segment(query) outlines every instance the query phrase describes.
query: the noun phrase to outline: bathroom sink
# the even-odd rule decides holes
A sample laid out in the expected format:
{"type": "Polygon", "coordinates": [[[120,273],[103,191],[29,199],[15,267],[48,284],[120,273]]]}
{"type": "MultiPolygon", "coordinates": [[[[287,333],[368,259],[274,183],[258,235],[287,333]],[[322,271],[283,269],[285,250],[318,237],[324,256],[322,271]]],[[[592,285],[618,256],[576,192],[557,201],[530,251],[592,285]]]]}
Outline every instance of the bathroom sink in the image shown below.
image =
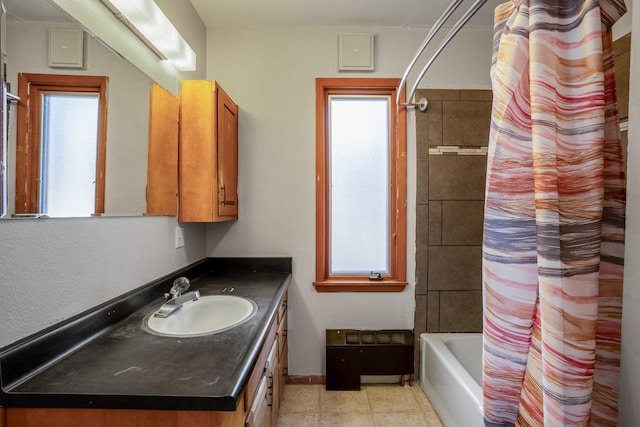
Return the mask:
{"type": "Polygon", "coordinates": [[[228,330],[250,319],[257,310],[255,302],[243,297],[228,295],[211,295],[209,296],[201,296],[198,300],[185,302],[181,307],[166,317],[160,317],[154,316],[155,311],[147,315],[143,321],[143,328],[148,332],[156,335],[182,337],[191,337],[207,335],[228,330]]]}

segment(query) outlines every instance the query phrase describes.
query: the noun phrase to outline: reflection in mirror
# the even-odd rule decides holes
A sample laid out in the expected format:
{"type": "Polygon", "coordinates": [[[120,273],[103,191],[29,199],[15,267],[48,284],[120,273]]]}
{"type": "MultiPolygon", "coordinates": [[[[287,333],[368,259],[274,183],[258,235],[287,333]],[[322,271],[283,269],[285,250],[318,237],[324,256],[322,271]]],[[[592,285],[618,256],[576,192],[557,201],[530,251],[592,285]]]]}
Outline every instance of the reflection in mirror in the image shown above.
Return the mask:
{"type": "MultiPolygon", "coordinates": [[[[83,60],[85,68],[50,66],[49,32],[53,29],[81,29],[82,27],[46,0],[4,0],[7,11],[6,40],[6,79],[10,92],[16,93],[18,89],[18,77],[19,73],[95,76],[108,76],[107,98],[106,159],[104,175],[104,215],[141,215],[145,210],[149,105],[149,95],[153,81],[138,69],[95,38],[88,36],[84,38],[88,44],[83,60]]],[[[13,217],[16,212],[16,169],[17,109],[15,104],[10,104],[8,119],[7,175],[7,211],[6,218],[13,217]]],[[[27,214],[47,214],[46,210],[27,214]]]]}
{"type": "Polygon", "coordinates": [[[108,77],[75,75],[19,73],[18,84],[17,131],[16,154],[16,184],[15,211],[16,215],[42,214],[51,217],[87,216],[102,214],[104,210],[104,183],[107,107],[108,77]]]}
{"type": "Polygon", "coordinates": [[[100,95],[79,93],[67,94],[45,93],[43,97],[42,118],[42,142],[40,184],[40,205],[39,212],[44,212],[50,216],[89,215],[103,211],[100,207],[100,190],[97,184],[100,174],[96,153],[98,153],[99,108],[100,95]]]}

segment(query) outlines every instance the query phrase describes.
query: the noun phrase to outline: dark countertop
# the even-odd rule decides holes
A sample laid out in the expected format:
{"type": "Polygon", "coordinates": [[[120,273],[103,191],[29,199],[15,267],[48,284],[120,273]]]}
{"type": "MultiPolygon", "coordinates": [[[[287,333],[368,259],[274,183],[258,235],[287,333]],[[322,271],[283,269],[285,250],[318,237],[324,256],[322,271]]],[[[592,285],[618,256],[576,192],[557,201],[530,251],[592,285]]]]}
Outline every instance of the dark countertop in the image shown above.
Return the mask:
{"type": "Polygon", "coordinates": [[[0,407],[47,407],[233,411],[250,375],[269,328],[291,279],[291,259],[272,258],[226,259],[215,258],[202,261],[53,327],[6,348],[0,350],[0,407]],[[152,335],[141,328],[144,316],[164,303],[162,296],[171,286],[172,279],[181,275],[187,276],[191,281],[190,290],[199,290],[202,295],[229,293],[230,288],[234,288],[232,295],[247,297],[257,304],[257,313],[247,321],[227,331],[200,337],[181,338],[152,335]]]}

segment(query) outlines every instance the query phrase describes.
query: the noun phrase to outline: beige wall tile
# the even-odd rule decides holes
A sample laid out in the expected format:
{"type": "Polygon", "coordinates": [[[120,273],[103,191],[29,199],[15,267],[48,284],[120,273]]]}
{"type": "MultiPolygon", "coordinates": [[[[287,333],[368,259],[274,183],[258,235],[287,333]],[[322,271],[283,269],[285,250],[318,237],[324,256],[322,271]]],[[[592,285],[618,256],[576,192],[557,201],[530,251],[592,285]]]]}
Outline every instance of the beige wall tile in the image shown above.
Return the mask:
{"type": "Polygon", "coordinates": [[[419,99],[421,97],[426,97],[428,94],[428,90],[426,89],[418,89],[417,88],[415,97],[419,99]]]}
{"type": "Polygon", "coordinates": [[[481,291],[442,291],[440,297],[440,332],[482,332],[482,295],[481,291]]]}
{"type": "Polygon", "coordinates": [[[429,183],[428,198],[431,200],[484,200],[484,194],[486,174],[486,156],[433,155],[429,157],[428,185],[429,183]]]}
{"type": "Polygon", "coordinates": [[[416,210],[416,219],[417,223],[416,238],[416,244],[419,246],[425,245],[426,247],[429,243],[430,234],[429,223],[429,216],[431,211],[431,207],[425,203],[421,205],[417,205],[416,210]]]}
{"type": "Polygon", "coordinates": [[[429,205],[428,226],[429,231],[429,235],[428,244],[432,246],[442,245],[442,234],[443,212],[442,208],[443,204],[442,201],[431,201],[429,205]]]}
{"type": "Polygon", "coordinates": [[[492,90],[460,90],[460,99],[464,101],[492,101],[492,90]]]}
{"type": "Polygon", "coordinates": [[[628,34],[624,36],[619,38],[613,42],[614,55],[616,56],[621,54],[631,49],[631,34],[628,34]]]}
{"type": "Polygon", "coordinates": [[[429,159],[417,159],[417,171],[416,202],[418,205],[425,204],[429,204],[429,159]]]}
{"type": "Polygon", "coordinates": [[[486,167],[486,156],[428,156],[428,146],[445,145],[488,145],[492,92],[485,90],[418,90],[416,98],[426,97],[429,104],[426,112],[416,111],[418,164],[417,201],[416,272],[416,306],[416,324],[424,316],[422,304],[426,304],[426,331],[437,332],[441,330],[440,290],[479,290],[481,286],[481,248],[470,248],[482,244],[482,224],[486,167]],[[427,246],[454,245],[439,252],[430,250],[427,246]]]}
{"type": "Polygon", "coordinates": [[[428,287],[428,245],[421,245],[416,247],[416,294],[426,294],[428,287]]]}
{"type": "Polygon", "coordinates": [[[484,201],[444,201],[442,204],[442,245],[481,245],[483,232],[483,219],[484,201]]]}
{"type": "Polygon", "coordinates": [[[629,34],[614,41],[614,59],[616,75],[616,82],[617,98],[620,118],[623,119],[628,117],[629,96],[630,72],[630,57],[631,35],[629,34]]]}
{"type": "Polygon", "coordinates": [[[429,225],[428,221],[429,209],[429,205],[418,205],[416,209],[416,290],[416,294],[426,294],[427,290],[428,270],[428,253],[429,225]]]}
{"type": "Polygon", "coordinates": [[[482,283],[482,250],[481,246],[431,246],[429,249],[429,272],[428,287],[429,291],[442,290],[477,290],[481,289],[482,283]]]}
{"type": "Polygon", "coordinates": [[[442,145],[443,143],[443,101],[430,101],[427,109],[425,113],[419,112],[415,114],[426,114],[428,121],[429,131],[427,143],[429,146],[442,145]]]}
{"type": "Polygon", "coordinates": [[[440,89],[423,89],[416,92],[419,94],[418,99],[421,97],[426,97],[429,101],[429,102],[437,100],[460,100],[460,90],[440,89]]]}
{"type": "MultiPolygon", "coordinates": [[[[416,334],[415,337],[416,337],[414,341],[414,378],[418,380],[420,373],[420,355],[421,351],[420,346],[420,335],[416,334]]],[[[427,332],[426,331],[426,330],[422,332],[423,333],[427,332]]],[[[426,304],[425,302],[425,306],[426,308],[426,304]]]]}
{"type": "Polygon", "coordinates": [[[424,159],[428,157],[429,133],[429,114],[426,112],[422,112],[416,109],[415,115],[416,121],[416,153],[418,159],[424,159]]]}
{"type": "Polygon", "coordinates": [[[488,141],[491,116],[491,102],[485,101],[443,101],[443,118],[442,123],[443,129],[443,136],[442,140],[445,145],[465,145],[484,146],[488,145],[488,141]]]}
{"type": "Polygon", "coordinates": [[[628,148],[628,132],[624,131],[626,132],[621,132],[621,139],[623,154],[624,168],[626,174],[627,168],[628,148]]]}
{"type": "Polygon", "coordinates": [[[439,299],[440,291],[431,291],[427,293],[427,332],[439,332],[439,299]]]}
{"type": "Polygon", "coordinates": [[[414,328],[414,337],[418,338],[420,334],[427,332],[427,294],[423,295],[416,295],[416,309],[414,319],[415,323],[414,328]]]}
{"type": "Polygon", "coordinates": [[[628,50],[627,52],[615,57],[616,81],[617,101],[619,112],[619,118],[624,119],[628,118],[629,106],[630,64],[630,53],[628,50]]]}

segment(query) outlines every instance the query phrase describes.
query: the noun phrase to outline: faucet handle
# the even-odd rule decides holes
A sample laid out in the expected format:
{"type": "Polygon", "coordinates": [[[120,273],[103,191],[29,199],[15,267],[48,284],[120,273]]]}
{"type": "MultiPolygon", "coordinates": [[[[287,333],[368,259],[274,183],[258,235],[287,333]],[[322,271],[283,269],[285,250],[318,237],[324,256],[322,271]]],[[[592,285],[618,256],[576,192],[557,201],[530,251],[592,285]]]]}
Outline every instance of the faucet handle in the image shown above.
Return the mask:
{"type": "Polygon", "coordinates": [[[175,280],[174,279],[173,285],[170,291],[170,295],[173,296],[178,296],[185,292],[189,287],[190,285],[189,279],[185,277],[180,277],[175,280]]]}

